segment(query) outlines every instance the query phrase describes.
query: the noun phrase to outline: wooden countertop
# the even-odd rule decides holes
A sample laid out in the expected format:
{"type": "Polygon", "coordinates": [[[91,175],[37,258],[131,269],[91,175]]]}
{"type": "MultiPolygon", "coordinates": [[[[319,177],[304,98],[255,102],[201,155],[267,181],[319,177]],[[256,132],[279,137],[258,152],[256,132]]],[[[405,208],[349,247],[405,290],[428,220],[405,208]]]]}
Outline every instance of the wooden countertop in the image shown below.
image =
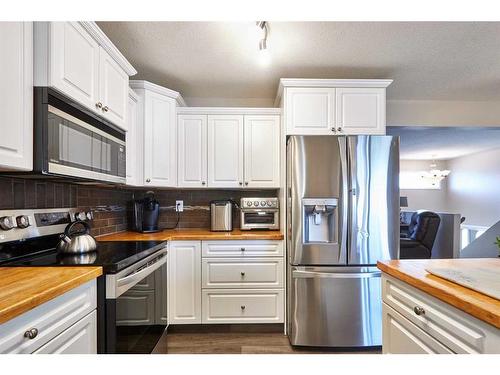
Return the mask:
{"type": "Polygon", "coordinates": [[[455,307],[473,316],[500,329],[500,300],[496,299],[428,273],[425,269],[432,266],[447,267],[472,267],[490,266],[500,267],[500,259],[490,258],[482,259],[440,259],[418,260],[401,260],[379,261],[376,266],[382,271],[455,307]]]}
{"type": "Polygon", "coordinates": [[[159,232],[146,234],[129,231],[121,232],[97,237],[97,240],[102,241],[161,241],[184,240],[282,240],[284,237],[280,231],[244,231],[237,229],[230,232],[213,232],[207,229],[175,229],[173,230],[164,230],[159,232]]]}
{"type": "Polygon", "coordinates": [[[68,291],[102,275],[102,267],[0,267],[0,324],[1,324],[50,300],[63,294],[68,291]]]}

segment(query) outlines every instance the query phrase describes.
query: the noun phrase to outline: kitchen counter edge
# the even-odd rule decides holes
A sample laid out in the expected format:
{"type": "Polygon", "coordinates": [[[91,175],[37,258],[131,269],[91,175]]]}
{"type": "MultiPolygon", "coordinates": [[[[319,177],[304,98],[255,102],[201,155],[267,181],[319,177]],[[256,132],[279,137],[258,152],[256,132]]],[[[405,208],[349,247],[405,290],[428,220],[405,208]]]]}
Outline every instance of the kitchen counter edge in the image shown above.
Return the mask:
{"type": "Polygon", "coordinates": [[[492,259],[470,259],[439,259],[417,260],[398,260],[378,261],[377,266],[381,271],[422,291],[458,309],[471,315],[480,320],[496,327],[500,329],[500,301],[476,291],[428,273],[425,268],[431,265],[441,264],[444,265],[450,262],[488,262],[492,259]]]}

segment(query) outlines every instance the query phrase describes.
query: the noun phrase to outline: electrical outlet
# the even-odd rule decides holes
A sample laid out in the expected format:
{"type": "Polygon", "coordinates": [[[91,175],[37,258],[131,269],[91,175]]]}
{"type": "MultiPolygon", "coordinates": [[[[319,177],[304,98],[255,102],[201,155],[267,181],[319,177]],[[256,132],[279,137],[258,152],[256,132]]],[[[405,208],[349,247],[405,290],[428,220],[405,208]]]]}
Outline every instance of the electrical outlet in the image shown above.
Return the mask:
{"type": "Polygon", "coordinates": [[[183,212],[184,209],[183,200],[176,200],[176,206],[175,204],[176,210],[176,212],[183,212]]]}

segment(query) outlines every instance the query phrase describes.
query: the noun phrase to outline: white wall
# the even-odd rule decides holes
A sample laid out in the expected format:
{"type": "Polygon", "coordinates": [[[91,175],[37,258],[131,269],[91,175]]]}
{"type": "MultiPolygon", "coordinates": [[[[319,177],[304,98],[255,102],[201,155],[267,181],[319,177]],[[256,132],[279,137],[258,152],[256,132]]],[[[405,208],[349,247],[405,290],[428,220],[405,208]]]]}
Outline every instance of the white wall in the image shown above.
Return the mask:
{"type": "Polygon", "coordinates": [[[456,208],[466,219],[465,224],[484,226],[491,226],[500,220],[500,149],[496,149],[465,156],[449,160],[448,165],[451,172],[448,178],[448,206],[456,208]]]}
{"type": "MultiPolygon", "coordinates": [[[[447,182],[445,178],[441,183],[441,189],[437,190],[427,189],[401,189],[400,195],[408,197],[408,207],[402,210],[414,211],[420,209],[424,209],[436,212],[448,212],[447,199],[447,182]]],[[[400,160],[400,171],[422,171],[430,169],[431,160],[400,160]]],[[[447,169],[446,162],[442,161],[436,161],[437,168],[442,169],[447,169]]],[[[452,213],[457,213],[453,211],[452,213]]]]}
{"type": "MultiPolygon", "coordinates": [[[[458,213],[467,218],[464,224],[490,227],[500,220],[500,149],[496,149],[468,155],[444,161],[437,161],[437,168],[442,169],[447,169],[451,171],[450,175],[442,181],[440,190],[422,189],[401,189],[400,196],[407,196],[409,207],[402,209],[411,211],[421,209],[426,209],[438,212],[458,213]]],[[[430,161],[412,160],[400,160],[400,171],[408,171],[429,170],[430,161]]]]}

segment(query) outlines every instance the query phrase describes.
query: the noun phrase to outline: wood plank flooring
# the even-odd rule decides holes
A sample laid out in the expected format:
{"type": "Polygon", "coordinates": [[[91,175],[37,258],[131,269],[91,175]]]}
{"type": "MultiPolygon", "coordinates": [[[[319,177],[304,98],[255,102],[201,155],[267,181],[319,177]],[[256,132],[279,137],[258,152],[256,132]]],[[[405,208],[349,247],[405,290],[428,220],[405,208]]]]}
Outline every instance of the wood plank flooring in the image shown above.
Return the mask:
{"type": "Polygon", "coordinates": [[[283,334],[283,325],[249,325],[193,326],[179,326],[169,327],[168,333],[163,335],[154,349],[153,354],[362,354],[381,354],[380,348],[364,350],[326,350],[322,348],[294,348],[289,344],[288,337],[283,334]]]}

